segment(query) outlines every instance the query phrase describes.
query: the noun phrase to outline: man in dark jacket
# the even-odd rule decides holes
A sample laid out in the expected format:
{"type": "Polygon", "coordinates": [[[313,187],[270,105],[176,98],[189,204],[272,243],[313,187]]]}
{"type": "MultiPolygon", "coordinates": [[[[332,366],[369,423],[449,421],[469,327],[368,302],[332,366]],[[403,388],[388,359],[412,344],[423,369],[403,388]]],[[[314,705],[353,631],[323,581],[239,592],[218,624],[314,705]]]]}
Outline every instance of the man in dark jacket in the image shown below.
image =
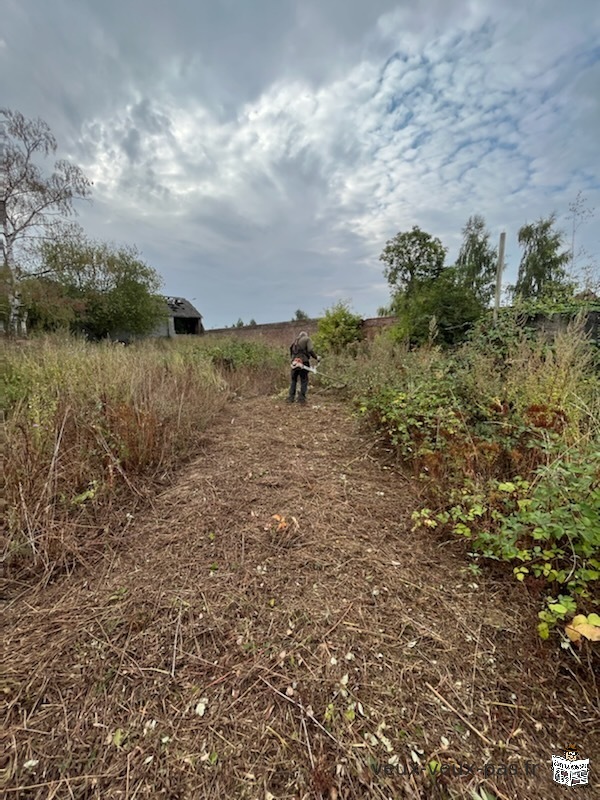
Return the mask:
{"type": "Polygon", "coordinates": [[[294,341],[290,348],[290,356],[292,360],[291,381],[287,402],[293,403],[295,399],[298,378],[300,378],[300,392],[298,398],[298,402],[302,404],[306,402],[306,397],[308,385],[308,370],[303,368],[310,366],[310,357],[319,362],[320,358],[314,351],[312,342],[305,331],[302,331],[294,341]]]}

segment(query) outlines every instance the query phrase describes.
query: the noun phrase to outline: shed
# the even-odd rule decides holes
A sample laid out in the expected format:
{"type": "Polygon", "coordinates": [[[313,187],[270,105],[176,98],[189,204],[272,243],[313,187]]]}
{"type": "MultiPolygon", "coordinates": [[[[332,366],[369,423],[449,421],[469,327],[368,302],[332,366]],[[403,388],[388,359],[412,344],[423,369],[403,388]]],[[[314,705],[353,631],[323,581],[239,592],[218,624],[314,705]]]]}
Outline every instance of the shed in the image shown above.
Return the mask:
{"type": "Polygon", "coordinates": [[[166,322],[167,331],[161,335],[171,336],[178,335],[200,335],[205,332],[202,322],[202,316],[192,304],[192,303],[184,298],[178,297],[165,297],[165,301],[168,311],[168,318],[166,322]]]}
{"type": "Polygon", "coordinates": [[[165,303],[165,314],[150,334],[146,335],[134,334],[126,330],[112,331],[111,339],[127,343],[149,337],[154,338],[173,338],[180,335],[202,335],[204,331],[202,316],[192,304],[184,298],[168,296],[163,298],[165,303]]]}

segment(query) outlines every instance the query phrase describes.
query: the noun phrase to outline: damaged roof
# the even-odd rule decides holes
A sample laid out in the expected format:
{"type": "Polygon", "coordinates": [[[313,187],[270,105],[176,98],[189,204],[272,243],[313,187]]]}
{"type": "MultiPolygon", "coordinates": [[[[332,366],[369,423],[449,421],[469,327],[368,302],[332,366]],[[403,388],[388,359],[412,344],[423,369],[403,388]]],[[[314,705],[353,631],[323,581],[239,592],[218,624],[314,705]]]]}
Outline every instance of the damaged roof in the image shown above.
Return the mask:
{"type": "Polygon", "coordinates": [[[176,297],[165,297],[165,301],[168,307],[170,316],[181,318],[189,318],[202,319],[202,316],[189,301],[184,298],[176,297]]]}

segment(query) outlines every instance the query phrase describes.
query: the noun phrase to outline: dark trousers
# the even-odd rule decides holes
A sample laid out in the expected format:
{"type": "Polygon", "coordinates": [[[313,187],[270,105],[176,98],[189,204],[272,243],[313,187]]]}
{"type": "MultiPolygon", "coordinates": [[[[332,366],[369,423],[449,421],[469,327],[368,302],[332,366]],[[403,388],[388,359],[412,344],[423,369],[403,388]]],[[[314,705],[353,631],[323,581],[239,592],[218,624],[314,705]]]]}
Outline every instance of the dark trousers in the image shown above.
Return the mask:
{"type": "Polygon", "coordinates": [[[298,378],[300,378],[300,391],[298,399],[299,402],[306,402],[306,397],[308,385],[308,373],[306,369],[296,368],[291,371],[291,380],[288,400],[293,401],[295,398],[298,378]]]}

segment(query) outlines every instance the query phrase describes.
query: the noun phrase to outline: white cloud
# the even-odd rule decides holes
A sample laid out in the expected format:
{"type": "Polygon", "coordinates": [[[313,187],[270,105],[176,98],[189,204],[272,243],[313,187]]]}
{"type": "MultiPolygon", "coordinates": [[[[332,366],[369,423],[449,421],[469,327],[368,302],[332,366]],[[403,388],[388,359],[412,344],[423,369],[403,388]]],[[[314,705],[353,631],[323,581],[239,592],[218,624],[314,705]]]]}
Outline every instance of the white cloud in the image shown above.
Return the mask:
{"type": "MultiPolygon", "coordinates": [[[[75,69],[63,51],[48,66],[50,89],[26,52],[15,66],[21,86],[32,92],[29,108],[48,109],[51,125],[65,131],[68,148],[95,181],[96,207],[82,219],[95,233],[136,242],[166,278],[168,292],[207,298],[217,324],[242,317],[285,318],[296,308],[299,276],[305,274],[311,313],[318,313],[330,298],[353,295],[355,308],[368,315],[387,300],[378,257],[387,238],[416,224],[441,237],[454,256],[468,215],[484,213],[495,236],[506,225],[513,268],[517,258],[514,242],[519,224],[555,209],[563,213],[579,187],[600,200],[597,148],[600,22],[592,0],[567,8],[558,0],[495,4],[482,0],[401,5],[383,1],[322,4],[305,0],[291,12],[264,0],[253,17],[225,25],[222,5],[154,19],[148,13],[126,37],[118,5],[111,1],[101,8],[82,2],[75,20],[85,34],[71,46],[79,61],[89,52],[90,68],[75,69]],[[161,39],[148,18],[164,32],[161,39]]],[[[17,31],[24,20],[14,11],[17,31]]],[[[64,14],[73,4],[60,0],[64,14]]]]}

